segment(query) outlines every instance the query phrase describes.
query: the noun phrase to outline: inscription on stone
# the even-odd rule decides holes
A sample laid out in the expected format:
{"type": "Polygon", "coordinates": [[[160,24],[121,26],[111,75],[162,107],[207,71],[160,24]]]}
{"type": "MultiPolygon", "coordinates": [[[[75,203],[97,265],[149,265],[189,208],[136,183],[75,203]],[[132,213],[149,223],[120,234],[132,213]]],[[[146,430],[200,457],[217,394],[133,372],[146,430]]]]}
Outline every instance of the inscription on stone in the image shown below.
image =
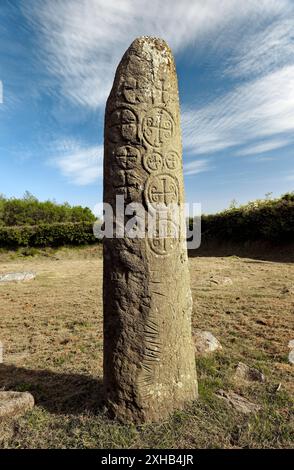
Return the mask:
{"type": "Polygon", "coordinates": [[[109,140],[114,143],[124,141],[128,141],[132,142],[136,141],[137,135],[137,118],[135,114],[132,110],[125,108],[120,108],[113,111],[110,121],[111,123],[109,129],[109,140]]]}
{"type": "Polygon", "coordinates": [[[136,167],[140,160],[140,152],[137,148],[130,146],[118,146],[114,153],[117,162],[120,167],[124,169],[132,169],[136,167]]]}
{"type": "Polygon", "coordinates": [[[163,167],[163,157],[157,152],[153,152],[151,153],[146,153],[145,157],[144,158],[144,165],[147,171],[152,172],[161,170],[163,167]]]}
{"type": "Polygon", "coordinates": [[[143,134],[144,138],[149,145],[156,147],[160,147],[164,143],[168,141],[172,138],[174,132],[174,128],[175,124],[171,113],[162,108],[155,108],[148,112],[143,121],[143,134]]]}
{"type": "Polygon", "coordinates": [[[174,151],[169,151],[171,152],[167,153],[165,160],[165,165],[168,170],[174,170],[179,169],[180,165],[180,160],[178,154],[174,151]]]}
{"type": "Polygon", "coordinates": [[[152,176],[148,181],[146,187],[145,193],[147,202],[153,205],[164,205],[175,204],[179,202],[179,184],[177,178],[170,174],[160,173],[152,176]]]}
{"type": "Polygon", "coordinates": [[[160,171],[163,169],[170,171],[176,170],[180,168],[180,159],[176,151],[168,151],[163,157],[160,153],[156,151],[151,152],[147,152],[144,156],[143,162],[145,169],[149,172],[153,172],[160,171]]]}

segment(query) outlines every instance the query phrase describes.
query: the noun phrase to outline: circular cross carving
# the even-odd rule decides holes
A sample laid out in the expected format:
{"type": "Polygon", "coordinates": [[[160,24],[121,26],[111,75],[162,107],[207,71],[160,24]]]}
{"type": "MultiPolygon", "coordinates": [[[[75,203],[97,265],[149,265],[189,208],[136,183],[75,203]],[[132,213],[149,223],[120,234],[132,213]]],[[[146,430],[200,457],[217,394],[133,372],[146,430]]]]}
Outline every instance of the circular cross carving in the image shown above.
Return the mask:
{"type": "Polygon", "coordinates": [[[145,154],[143,161],[145,167],[147,171],[151,172],[155,171],[159,171],[162,170],[163,166],[163,159],[161,155],[157,152],[151,152],[153,153],[149,153],[145,154]]]}
{"type": "Polygon", "coordinates": [[[150,238],[149,240],[148,238],[150,248],[155,254],[163,256],[166,256],[170,254],[174,251],[178,244],[178,240],[177,240],[173,238],[150,238]]]}
{"type": "Polygon", "coordinates": [[[145,191],[145,196],[146,202],[154,206],[161,205],[165,205],[174,204],[179,202],[179,184],[177,178],[170,174],[160,173],[150,178],[147,183],[145,191]]]}
{"type": "Polygon", "coordinates": [[[163,256],[167,255],[173,252],[178,245],[180,234],[180,228],[178,224],[179,221],[173,220],[172,213],[167,214],[162,213],[161,217],[157,218],[156,216],[155,229],[152,236],[148,238],[149,246],[152,251],[157,254],[163,256]]]}
{"type": "Polygon", "coordinates": [[[134,104],[140,103],[144,102],[147,96],[148,92],[148,81],[146,77],[123,76],[121,77],[120,90],[122,97],[127,103],[134,104]]]}
{"type": "Polygon", "coordinates": [[[145,140],[151,145],[157,147],[166,142],[172,138],[174,133],[174,121],[172,116],[169,112],[164,109],[160,108],[153,108],[145,117],[143,121],[143,135],[145,140]]]}
{"type": "Polygon", "coordinates": [[[112,112],[108,121],[108,134],[110,142],[114,143],[118,143],[122,141],[127,141],[132,142],[136,141],[137,135],[137,118],[134,112],[127,108],[118,108],[112,112]]]}
{"type": "Polygon", "coordinates": [[[165,157],[165,165],[168,170],[175,170],[179,168],[180,164],[180,159],[178,154],[174,151],[169,151],[165,157]]]}
{"type": "Polygon", "coordinates": [[[138,163],[140,159],[140,150],[135,147],[127,145],[128,146],[120,146],[116,148],[114,152],[114,156],[119,166],[123,169],[131,169],[135,168],[138,163]]]}

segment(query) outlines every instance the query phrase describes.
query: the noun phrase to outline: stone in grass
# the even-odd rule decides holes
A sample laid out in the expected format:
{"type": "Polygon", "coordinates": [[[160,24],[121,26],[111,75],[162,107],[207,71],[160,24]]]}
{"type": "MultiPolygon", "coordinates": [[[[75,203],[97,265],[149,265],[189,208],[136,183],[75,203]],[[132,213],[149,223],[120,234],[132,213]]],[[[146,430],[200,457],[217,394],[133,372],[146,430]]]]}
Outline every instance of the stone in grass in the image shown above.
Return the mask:
{"type": "Polygon", "coordinates": [[[236,410],[244,414],[255,413],[261,410],[261,406],[252,402],[251,402],[247,399],[239,395],[232,391],[225,391],[221,389],[221,390],[218,391],[217,396],[222,399],[230,406],[236,410]]]}
{"type": "Polygon", "coordinates": [[[289,362],[292,364],[294,364],[294,349],[292,349],[289,354],[288,357],[289,362]]]}
{"type": "Polygon", "coordinates": [[[291,364],[294,364],[294,340],[292,340],[294,339],[290,340],[288,344],[288,348],[291,349],[291,350],[288,356],[288,359],[291,364]]]}
{"type": "Polygon", "coordinates": [[[194,341],[196,352],[201,355],[201,354],[205,354],[213,352],[217,350],[221,350],[222,348],[221,344],[220,343],[217,338],[214,337],[211,332],[207,331],[196,330],[194,334],[194,341]]]}
{"type": "Polygon", "coordinates": [[[19,272],[17,273],[9,273],[0,275],[0,282],[27,281],[34,279],[36,277],[36,273],[32,272],[19,272]]]}
{"type": "Polygon", "coordinates": [[[30,393],[26,392],[2,391],[0,393],[0,418],[20,416],[30,410],[34,407],[34,398],[30,393]]]}
{"type": "Polygon", "coordinates": [[[234,375],[234,378],[238,380],[252,381],[265,382],[265,377],[263,373],[257,369],[250,367],[247,365],[241,362],[239,362],[237,366],[236,371],[234,375]]]}
{"type": "Polygon", "coordinates": [[[227,277],[220,278],[216,278],[212,276],[211,276],[209,280],[209,282],[219,285],[233,285],[233,282],[231,278],[227,277]]]}

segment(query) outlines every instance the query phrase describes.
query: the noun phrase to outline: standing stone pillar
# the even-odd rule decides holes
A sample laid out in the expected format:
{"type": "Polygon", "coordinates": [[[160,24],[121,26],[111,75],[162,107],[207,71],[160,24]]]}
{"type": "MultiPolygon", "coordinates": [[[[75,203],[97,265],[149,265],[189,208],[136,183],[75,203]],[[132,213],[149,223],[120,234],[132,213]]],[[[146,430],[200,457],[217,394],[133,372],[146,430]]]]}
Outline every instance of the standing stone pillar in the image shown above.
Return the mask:
{"type": "MultiPolygon", "coordinates": [[[[114,416],[121,420],[139,423],[162,420],[175,409],[181,408],[188,402],[197,398],[197,382],[194,350],[191,334],[191,322],[192,302],[185,235],[183,230],[175,237],[168,229],[163,239],[155,227],[154,236],[149,236],[148,222],[144,238],[116,237],[119,227],[114,232],[114,238],[104,238],[104,384],[107,401],[114,416]]],[[[120,196],[126,205],[130,203],[141,204],[145,210],[156,210],[157,205],[173,204],[180,209],[183,200],[182,148],[181,141],[179,100],[176,71],[171,51],[163,40],[142,36],[134,41],[124,55],[118,67],[111,92],[107,102],[105,120],[104,193],[104,201],[113,207],[115,223],[122,217],[116,206],[116,196],[120,196]]],[[[185,222],[182,207],[178,224],[183,229],[185,222]]],[[[168,227],[172,226],[174,222],[168,214],[168,227]]],[[[123,217],[124,224],[131,218],[130,214],[123,217]]]]}

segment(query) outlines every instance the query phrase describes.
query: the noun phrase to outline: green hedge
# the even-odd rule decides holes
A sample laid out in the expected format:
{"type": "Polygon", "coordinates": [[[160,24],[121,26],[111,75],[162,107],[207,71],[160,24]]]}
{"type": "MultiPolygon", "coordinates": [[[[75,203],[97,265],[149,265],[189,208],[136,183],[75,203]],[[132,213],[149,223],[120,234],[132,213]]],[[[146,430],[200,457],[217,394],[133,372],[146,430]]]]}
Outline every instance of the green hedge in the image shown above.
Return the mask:
{"type": "Polygon", "coordinates": [[[285,195],[278,199],[268,200],[258,200],[239,207],[234,207],[220,213],[213,215],[203,215],[201,223],[202,240],[216,239],[222,241],[227,241],[242,242],[249,241],[264,240],[281,243],[294,240],[294,193],[290,193],[285,195]]]}
{"type": "MultiPolygon", "coordinates": [[[[202,241],[213,239],[224,241],[244,242],[249,241],[263,240],[281,243],[294,240],[294,192],[273,200],[259,200],[240,207],[234,207],[215,215],[203,215],[201,227],[202,241]]],[[[65,223],[42,223],[37,225],[7,226],[0,226],[0,248],[37,247],[92,244],[98,242],[93,233],[93,222],[67,222],[65,223]]]]}
{"type": "Polygon", "coordinates": [[[95,222],[95,216],[88,207],[72,206],[67,203],[59,204],[53,201],[40,201],[28,192],[27,191],[22,199],[16,198],[11,198],[9,199],[2,195],[0,195],[0,226],[4,227],[9,226],[35,225],[44,224],[66,223],[70,222],[74,223],[87,222],[95,222]]]}
{"type": "Polygon", "coordinates": [[[34,247],[61,246],[66,245],[75,245],[92,244],[99,241],[94,237],[93,230],[93,224],[90,222],[82,222],[84,223],[43,224],[32,226],[0,227],[0,248],[34,247]]]}

